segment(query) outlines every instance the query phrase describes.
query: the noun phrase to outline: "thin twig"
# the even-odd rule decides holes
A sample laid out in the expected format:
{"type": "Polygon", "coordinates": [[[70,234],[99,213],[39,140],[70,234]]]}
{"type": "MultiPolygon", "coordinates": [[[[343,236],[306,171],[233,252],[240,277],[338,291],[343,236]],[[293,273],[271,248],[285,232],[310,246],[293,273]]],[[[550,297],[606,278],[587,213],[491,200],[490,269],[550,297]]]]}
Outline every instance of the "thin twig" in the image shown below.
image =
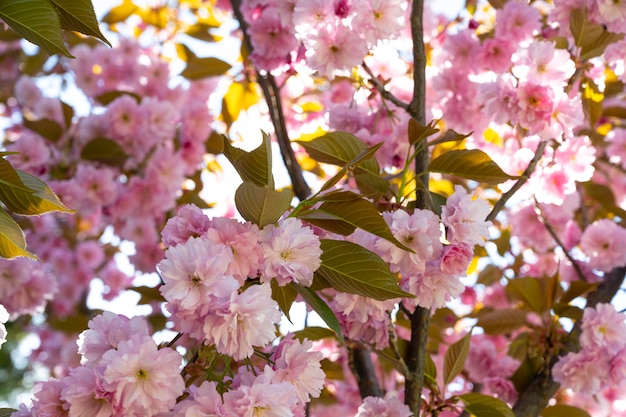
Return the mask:
{"type": "MultiPolygon", "coordinates": [[[[257,81],[262,90],[269,109],[269,114],[273,124],[277,141],[281,152],[281,155],[291,180],[294,193],[301,201],[307,198],[310,194],[310,190],[303,176],[302,169],[296,158],[288,135],[280,94],[280,90],[273,76],[269,73],[259,71],[255,68],[257,76],[257,81]]],[[[231,5],[236,18],[238,20],[243,36],[243,41],[246,48],[251,55],[253,48],[247,30],[247,24],[241,12],[241,0],[231,0],[231,5]]]]}
{"type": "Polygon", "coordinates": [[[385,87],[378,77],[374,75],[372,71],[364,61],[363,61],[361,65],[366,72],[370,78],[369,80],[373,85],[381,96],[381,97],[397,106],[398,107],[403,109],[409,113],[409,104],[401,100],[394,95],[388,90],[385,87]]]}
{"type": "Polygon", "coordinates": [[[497,215],[505,206],[508,201],[528,180],[534,171],[537,164],[543,155],[545,148],[547,145],[547,141],[541,141],[538,146],[534,156],[527,167],[518,180],[508,191],[501,196],[494,206],[492,210],[486,218],[486,220],[490,221],[494,220],[497,215]]]}
{"type": "Polygon", "coordinates": [[[587,279],[578,263],[572,256],[556,233],[554,229],[548,221],[544,214],[542,209],[539,204],[535,198],[535,206],[539,211],[540,216],[540,220],[548,232],[562,250],[569,261],[572,265],[580,280],[585,281],[586,283],[587,279]]]}

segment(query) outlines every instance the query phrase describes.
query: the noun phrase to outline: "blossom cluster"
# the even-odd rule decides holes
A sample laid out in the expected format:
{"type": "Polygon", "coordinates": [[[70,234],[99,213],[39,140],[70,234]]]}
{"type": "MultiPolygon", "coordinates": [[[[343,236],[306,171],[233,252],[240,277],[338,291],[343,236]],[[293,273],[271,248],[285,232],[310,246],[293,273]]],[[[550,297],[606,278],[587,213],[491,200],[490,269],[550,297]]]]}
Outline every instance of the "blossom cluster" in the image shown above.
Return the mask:
{"type": "Polygon", "coordinates": [[[589,307],[585,309],[582,320],[580,343],[582,349],[578,352],[571,352],[560,359],[553,369],[554,378],[575,392],[591,395],[597,394],[604,389],[623,385],[626,374],[626,332],[626,316],[616,311],[614,306],[610,304],[597,304],[595,308],[589,307]]]}
{"type": "Polygon", "coordinates": [[[286,0],[252,1],[243,1],[243,11],[249,26],[248,30],[253,48],[251,59],[259,69],[284,71],[295,66],[302,67],[303,62],[320,76],[333,77],[336,71],[345,72],[360,64],[368,51],[368,47],[374,46],[381,40],[396,36],[403,27],[406,2],[402,0],[365,0],[356,4],[346,0],[292,1],[286,0]]]}

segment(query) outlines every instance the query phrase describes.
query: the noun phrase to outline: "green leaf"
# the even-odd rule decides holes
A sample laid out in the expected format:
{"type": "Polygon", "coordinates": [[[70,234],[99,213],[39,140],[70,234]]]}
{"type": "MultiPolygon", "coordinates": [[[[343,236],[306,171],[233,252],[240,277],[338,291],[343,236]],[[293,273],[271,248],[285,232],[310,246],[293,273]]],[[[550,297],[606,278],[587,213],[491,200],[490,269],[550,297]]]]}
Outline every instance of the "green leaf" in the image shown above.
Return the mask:
{"type": "Polygon", "coordinates": [[[527,324],[527,312],[515,309],[499,309],[485,313],[481,313],[478,317],[477,325],[484,329],[485,333],[493,335],[498,334],[504,334],[509,333],[527,324]]]}
{"type": "Polygon", "coordinates": [[[524,303],[534,311],[540,314],[546,311],[551,307],[551,303],[547,298],[547,282],[542,282],[542,279],[538,278],[530,278],[526,277],[522,278],[510,279],[506,287],[506,293],[513,298],[523,301],[524,303]]]}
{"type": "Polygon", "coordinates": [[[81,158],[87,160],[101,162],[108,165],[122,167],[128,158],[129,156],[119,144],[111,139],[103,138],[95,138],[88,142],[81,150],[81,158]]]}
{"type": "Polygon", "coordinates": [[[19,411],[18,410],[10,408],[0,408],[0,417],[9,417],[13,414],[12,413],[19,411]]]}
{"type": "Polygon", "coordinates": [[[626,218],[626,210],[620,207],[616,204],[614,195],[612,191],[608,186],[591,182],[583,183],[585,191],[588,195],[590,197],[599,203],[605,210],[618,216],[623,219],[626,218]]]}
{"type": "MultiPolygon", "coordinates": [[[[332,220],[336,222],[341,222],[341,229],[346,231],[350,230],[349,235],[357,227],[391,242],[398,247],[405,250],[412,251],[394,237],[385,221],[374,205],[357,194],[347,191],[335,191],[319,197],[318,200],[324,201],[319,208],[305,211],[298,214],[298,217],[306,220],[320,227],[329,224],[319,220],[332,220]]],[[[335,232],[338,233],[336,228],[335,232]]]]}
{"type": "Polygon", "coordinates": [[[600,284],[600,282],[593,283],[589,283],[582,281],[574,281],[569,284],[569,287],[565,293],[559,298],[559,302],[564,303],[568,303],[578,297],[586,294],[590,292],[595,290],[600,284]]]}
{"type": "MultiPolygon", "coordinates": [[[[327,163],[340,166],[344,166],[348,164],[360,154],[362,150],[369,148],[366,144],[355,136],[346,132],[332,132],[309,141],[295,141],[299,144],[304,147],[311,157],[319,162],[327,163]]],[[[378,164],[375,159],[370,159],[361,163],[359,168],[374,174],[378,175],[380,171],[378,164]]]]}
{"type": "Polygon", "coordinates": [[[292,190],[286,189],[279,192],[267,187],[260,187],[250,182],[245,182],[240,185],[235,194],[235,202],[238,210],[244,219],[253,222],[261,228],[268,224],[274,223],[289,209],[293,195],[292,190]]]}
{"type": "Polygon", "coordinates": [[[515,179],[520,177],[511,176],[505,173],[485,152],[475,149],[470,150],[454,150],[448,151],[431,161],[428,170],[432,172],[438,172],[458,176],[463,178],[494,185],[511,179],[515,179]]]}
{"type": "Polygon", "coordinates": [[[99,95],[94,99],[104,106],[107,106],[119,97],[127,95],[135,99],[136,102],[139,103],[141,102],[141,96],[135,93],[127,91],[114,90],[112,91],[108,91],[99,95]]]}
{"type": "Polygon", "coordinates": [[[20,170],[16,170],[20,179],[25,186],[32,191],[26,191],[17,187],[9,186],[5,183],[0,183],[0,198],[5,204],[9,210],[15,213],[25,215],[39,215],[50,212],[74,213],[75,211],[67,208],[44,182],[35,177],[20,170]]]}
{"type": "MultiPolygon", "coordinates": [[[[343,167],[330,179],[321,187],[320,191],[325,191],[331,188],[340,181],[343,177],[349,173],[354,171],[361,163],[371,158],[374,154],[383,144],[382,142],[371,147],[366,148],[359,152],[359,154],[343,167]]],[[[373,175],[370,171],[360,171],[364,174],[377,178],[380,178],[376,175],[373,175]]]]}
{"type": "Polygon", "coordinates": [[[499,399],[486,395],[478,393],[467,393],[459,396],[459,397],[466,405],[465,410],[477,417],[515,417],[515,415],[505,402],[499,399]]]}
{"type": "Polygon", "coordinates": [[[159,289],[155,287],[143,286],[138,286],[136,287],[132,287],[128,289],[137,292],[141,296],[138,302],[139,305],[151,304],[155,302],[165,302],[166,300],[162,295],[159,289]]]}
{"type": "Polygon", "coordinates": [[[0,183],[5,185],[9,187],[14,187],[19,189],[25,192],[34,192],[30,189],[22,182],[22,180],[17,172],[9,162],[3,157],[8,155],[17,154],[16,152],[0,152],[0,183]]]}
{"type": "Polygon", "coordinates": [[[338,319],[328,305],[314,292],[310,289],[294,282],[293,281],[290,285],[294,287],[307,304],[314,310],[337,336],[343,345],[344,341],[338,319]]]}
{"type": "Polygon", "coordinates": [[[24,118],[23,125],[27,128],[37,133],[41,136],[49,140],[54,143],[58,141],[61,137],[63,133],[63,128],[55,121],[49,119],[45,119],[31,120],[24,118]]]}
{"type": "Polygon", "coordinates": [[[259,147],[249,152],[233,147],[227,139],[224,140],[224,154],[237,171],[244,182],[250,182],[262,187],[266,187],[274,188],[274,181],[272,173],[272,163],[271,140],[268,134],[262,131],[262,142],[259,147]]]}
{"type": "Polygon", "coordinates": [[[192,57],[188,57],[187,64],[185,68],[180,75],[190,80],[197,80],[209,77],[222,76],[233,67],[226,62],[217,58],[212,57],[200,58],[194,56],[192,57]]]}
{"type": "Polygon", "coordinates": [[[321,257],[322,263],[317,272],[338,291],[355,294],[378,300],[383,300],[400,297],[413,297],[412,295],[400,289],[395,276],[391,273],[387,264],[376,254],[355,243],[328,239],[321,239],[321,245],[322,253],[321,257]]]}
{"type": "Polygon", "coordinates": [[[68,57],[72,57],[65,45],[62,39],[61,27],[58,14],[51,2],[48,0],[12,0],[0,2],[0,18],[14,30],[27,40],[41,47],[50,54],[60,54],[68,57]]]}
{"type": "Polygon", "coordinates": [[[215,27],[203,22],[198,22],[189,27],[189,29],[184,33],[187,35],[194,38],[207,42],[216,42],[222,38],[213,34],[209,31],[215,27]]]}
{"type": "Polygon", "coordinates": [[[523,392],[528,386],[537,374],[542,368],[543,364],[541,357],[531,357],[527,355],[521,363],[519,367],[515,372],[511,378],[511,380],[516,388],[517,392],[523,392]]]}
{"type": "Polygon", "coordinates": [[[586,411],[577,407],[569,405],[561,404],[555,404],[557,405],[550,406],[544,409],[541,413],[541,417],[561,417],[565,416],[570,417],[591,417],[591,415],[586,411]]]}
{"type": "Polygon", "coordinates": [[[335,332],[330,329],[322,327],[311,326],[298,331],[294,332],[294,337],[300,340],[307,339],[313,341],[321,340],[328,338],[335,338],[336,336],[335,332]]]}
{"type": "Polygon", "coordinates": [[[428,137],[440,131],[435,127],[436,123],[433,119],[428,125],[424,126],[415,119],[411,118],[408,123],[408,132],[409,144],[414,145],[423,141],[428,137]]]}
{"type": "Polygon", "coordinates": [[[581,60],[586,60],[601,55],[608,45],[623,38],[623,34],[617,34],[607,31],[603,25],[594,23],[590,21],[586,11],[581,9],[577,9],[572,11],[570,15],[570,27],[576,46],[580,47],[580,56],[581,60]]]}
{"type": "Polygon", "coordinates": [[[429,376],[431,380],[436,383],[437,373],[437,369],[435,364],[430,353],[427,350],[425,353],[425,367],[424,372],[425,376],[429,376]]]}
{"type": "Polygon", "coordinates": [[[37,257],[26,250],[26,243],[23,231],[19,226],[4,209],[0,208],[0,257],[7,259],[18,257],[27,257],[33,259],[37,259],[37,257]]]}
{"type": "Polygon", "coordinates": [[[50,0],[56,7],[57,12],[59,16],[61,26],[63,29],[75,31],[98,38],[111,47],[110,43],[103,35],[100,30],[93,6],[90,0],[50,0]]]}
{"type": "Polygon", "coordinates": [[[297,297],[297,291],[292,287],[288,285],[283,286],[279,286],[276,279],[272,279],[271,282],[272,295],[271,296],[278,304],[281,310],[289,320],[291,320],[289,314],[291,306],[297,297]]]}
{"type": "Polygon", "coordinates": [[[444,385],[448,385],[463,369],[469,352],[470,345],[471,331],[462,338],[449,347],[444,356],[444,360],[443,379],[444,385]]]}

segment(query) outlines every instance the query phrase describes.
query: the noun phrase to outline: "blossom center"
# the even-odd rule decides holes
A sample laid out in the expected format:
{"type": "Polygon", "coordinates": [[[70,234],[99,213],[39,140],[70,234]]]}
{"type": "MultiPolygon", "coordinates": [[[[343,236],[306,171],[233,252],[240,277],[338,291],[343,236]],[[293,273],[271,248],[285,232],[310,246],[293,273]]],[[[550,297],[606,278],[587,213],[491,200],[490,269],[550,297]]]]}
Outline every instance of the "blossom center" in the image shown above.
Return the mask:
{"type": "Polygon", "coordinates": [[[147,371],[146,371],[142,369],[138,369],[136,373],[136,376],[138,380],[142,380],[142,381],[147,379],[147,371]]]}

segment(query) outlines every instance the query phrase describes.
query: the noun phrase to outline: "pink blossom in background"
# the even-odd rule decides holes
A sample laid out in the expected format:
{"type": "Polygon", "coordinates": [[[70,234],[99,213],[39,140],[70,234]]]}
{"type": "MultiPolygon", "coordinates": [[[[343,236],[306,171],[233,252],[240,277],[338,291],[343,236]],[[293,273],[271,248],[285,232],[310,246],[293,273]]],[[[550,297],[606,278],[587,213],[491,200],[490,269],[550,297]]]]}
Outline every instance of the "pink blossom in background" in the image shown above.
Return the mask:
{"type": "Polygon", "coordinates": [[[182,401],[178,402],[172,413],[172,417],[203,416],[219,417],[226,416],[223,411],[222,399],[216,388],[216,383],[213,381],[203,381],[200,387],[193,385],[188,388],[190,395],[182,401]]]}
{"type": "Polygon", "coordinates": [[[443,251],[440,262],[440,267],[441,271],[447,274],[461,274],[465,273],[471,262],[473,257],[473,249],[467,245],[447,245],[443,247],[443,251]]]}
{"type": "Polygon", "coordinates": [[[321,264],[321,254],[320,241],[311,228],[303,225],[301,220],[294,218],[288,218],[276,225],[271,224],[266,226],[261,230],[259,240],[264,253],[265,266],[261,276],[262,282],[268,282],[275,277],[279,285],[283,286],[292,281],[305,286],[310,286],[313,279],[313,274],[321,264]]]}
{"type": "Polygon", "coordinates": [[[312,69],[317,70],[320,76],[334,77],[335,71],[346,71],[359,64],[367,53],[367,46],[365,40],[361,38],[359,33],[341,25],[327,25],[319,28],[316,35],[302,39],[307,49],[306,55],[308,62],[312,69]]]}
{"type": "Polygon", "coordinates": [[[371,397],[364,398],[363,402],[359,408],[355,417],[410,417],[412,414],[408,406],[403,403],[398,397],[398,393],[391,391],[386,394],[383,398],[371,397]]]}
{"type": "Polygon", "coordinates": [[[555,380],[577,392],[592,395],[598,393],[601,387],[605,385],[605,381],[610,374],[609,360],[604,352],[597,350],[589,350],[585,349],[577,353],[571,352],[560,359],[552,369],[552,374],[555,380]]]}
{"type": "Polygon", "coordinates": [[[589,307],[585,308],[582,320],[580,342],[583,349],[601,349],[610,355],[614,355],[618,351],[626,347],[626,315],[618,312],[612,304],[600,303],[593,308],[589,307]]]}
{"type": "Polygon", "coordinates": [[[623,244],[626,240],[626,230],[612,221],[607,219],[600,219],[588,226],[583,232],[580,242],[580,248],[585,255],[589,257],[589,265],[593,268],[605,272],[609,272],[614,268],[626,265],[626,251],[623,250],[623,244]]]}
{"type": "Polygon", "coordinates": [[[533,7],[525,2],[514,0],[508,2],[496,12],[496,16],[495,37],[503,39],[509,39],[514,42],[518,42],[525,39],[529,38],[535,31],[539,31],[540,27],[540,13],[533,7]]]}

